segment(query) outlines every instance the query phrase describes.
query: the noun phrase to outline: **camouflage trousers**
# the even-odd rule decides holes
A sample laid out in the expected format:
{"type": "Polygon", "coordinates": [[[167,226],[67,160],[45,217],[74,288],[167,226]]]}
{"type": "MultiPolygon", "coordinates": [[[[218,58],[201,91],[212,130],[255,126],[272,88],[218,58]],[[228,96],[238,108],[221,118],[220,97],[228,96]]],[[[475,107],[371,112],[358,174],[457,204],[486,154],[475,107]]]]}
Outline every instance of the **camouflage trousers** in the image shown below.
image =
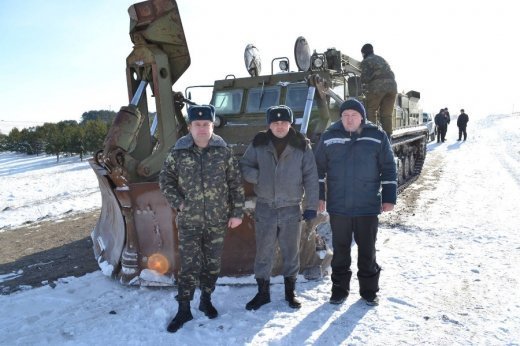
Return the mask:
{"type": "Polygon", "coordinates": [[[389,137],[392,133],[392,116],[394,108],[395,101],[397,93],[395,92],[373,92],[368,94],[365,101],[368,120],[376,124],[380,122],[383,129],[389,137]]]}
{"type": "Polygon", "coordinates": [[[185,225],[179,226],[179,240],[180,270],[178,276],[178,301],[192,301],[196,286],[200,287],[201,292],[205,292],[210,294],[214,291],[216,282],[220,273],[222,252],[225,233],[227,229],[226,224],[222,224],[215,226],[191,225],[185,225]]]}

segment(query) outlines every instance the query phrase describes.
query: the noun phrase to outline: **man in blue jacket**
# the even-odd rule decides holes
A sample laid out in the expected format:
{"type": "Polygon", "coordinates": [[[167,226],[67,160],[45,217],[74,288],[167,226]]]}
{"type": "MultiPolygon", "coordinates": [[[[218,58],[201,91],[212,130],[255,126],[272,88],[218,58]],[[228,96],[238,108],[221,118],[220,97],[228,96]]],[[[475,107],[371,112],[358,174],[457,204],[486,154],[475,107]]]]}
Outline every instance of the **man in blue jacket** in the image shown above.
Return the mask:
{"type": "Polygon", "coordinates": [[[340,106],[340,120],[330,126],[322,135],[315,153],[320,184],[320,199],[318,213],[327,210],[330,215],[333,251],[332,268],[332,294],[329,303],[340,304],[345,301],[350,291],[352,234],[358,247],[358,275],[360,295],[369,305],[378,305],[378,299],[380,267],[376,261],[376,250],[375,246],[378,229],[378,216],[381,212],[392,211],[396,202],[397,193],[396,166],[388,137],[384,131],[366,120],[365,107],[356,99],[349,99],[340,106]]]}

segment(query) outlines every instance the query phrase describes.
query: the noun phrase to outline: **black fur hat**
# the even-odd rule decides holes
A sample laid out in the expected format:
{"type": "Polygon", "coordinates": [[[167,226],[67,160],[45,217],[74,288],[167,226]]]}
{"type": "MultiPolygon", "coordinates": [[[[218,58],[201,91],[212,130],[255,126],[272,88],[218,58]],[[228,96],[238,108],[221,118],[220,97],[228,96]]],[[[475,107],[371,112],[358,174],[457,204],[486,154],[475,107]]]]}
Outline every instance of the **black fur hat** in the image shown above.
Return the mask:
{"type": "Polygon", "coordinates": [[[280,106],[273,106],[267,109],[266,114],[267,125],[268,124],[272,123],[270,122],[281,121],[287,121],[291,123],[292,125],[293,119],[293,113],[291,109],[287,106],[283,105],[278,105],[280,106]]]}
{"type": "Polygon", "coordinates": [[[215,120],[215,107],[212,105],[194,105],[188,108],[188,120],[191,124],[192,121],[203,120],[208,120],[212,122],[216,121],[215,120]]]}

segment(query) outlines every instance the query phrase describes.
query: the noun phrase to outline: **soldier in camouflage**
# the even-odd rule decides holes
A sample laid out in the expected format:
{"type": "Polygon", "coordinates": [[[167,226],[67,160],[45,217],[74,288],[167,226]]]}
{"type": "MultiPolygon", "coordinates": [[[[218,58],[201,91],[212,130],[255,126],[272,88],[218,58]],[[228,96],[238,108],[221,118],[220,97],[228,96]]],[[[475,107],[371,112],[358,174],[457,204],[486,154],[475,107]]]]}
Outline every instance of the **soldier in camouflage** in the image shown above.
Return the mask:
{"type": "Polygon", "coordinates": [[[394,74],[389,65],[382,57],[375,55],[371,44],[365,44],[361,50],[363,57],[361,64],[361,82],[364,86],[366,91],[366,96],[365,103],[368,120],[375,123],[379,120],[385,132],[390,137],[392,133],[392,117],[397,91],[397,87],[394,74]]]}
{"type": "Polygon", "coordinates": [[[178,277],[178,294],[179,310],[167,328],[168,332],[176,332],[186,322],[193,319],[190,308],[190,302],[193,298],[195,287],[200,286],[201,294],[199,309],[209,318],[216,318],[218,313],[211,301],[211,295],[215,288],[215,284],[220,272],[223,243],[226,227],[235,228],[241,224],[243,215],[244,193],[238,163],[224,140],[213,132],[213,124],[215,117],[214,106],[193,106],[188,109],[189,134],[179,139],[168,155],[159,176],[159,184],[162,192],[172,207],[178,211],[177,222],[179,237],[180,269],[178,277]]]}

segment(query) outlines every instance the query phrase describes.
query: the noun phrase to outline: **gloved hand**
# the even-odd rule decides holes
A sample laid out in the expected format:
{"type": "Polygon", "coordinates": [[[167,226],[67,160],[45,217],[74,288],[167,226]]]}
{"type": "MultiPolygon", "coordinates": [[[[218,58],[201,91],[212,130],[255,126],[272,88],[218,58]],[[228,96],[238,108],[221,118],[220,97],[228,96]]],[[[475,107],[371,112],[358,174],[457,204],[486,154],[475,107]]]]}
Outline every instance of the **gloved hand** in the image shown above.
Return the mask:
{"type": "Polygon", "coordinates": [[[305,221],[309,221],[317,217],[317,212],[318,211],[314,210],[306,209],[303,214],[303,218],[305,221]]]}

